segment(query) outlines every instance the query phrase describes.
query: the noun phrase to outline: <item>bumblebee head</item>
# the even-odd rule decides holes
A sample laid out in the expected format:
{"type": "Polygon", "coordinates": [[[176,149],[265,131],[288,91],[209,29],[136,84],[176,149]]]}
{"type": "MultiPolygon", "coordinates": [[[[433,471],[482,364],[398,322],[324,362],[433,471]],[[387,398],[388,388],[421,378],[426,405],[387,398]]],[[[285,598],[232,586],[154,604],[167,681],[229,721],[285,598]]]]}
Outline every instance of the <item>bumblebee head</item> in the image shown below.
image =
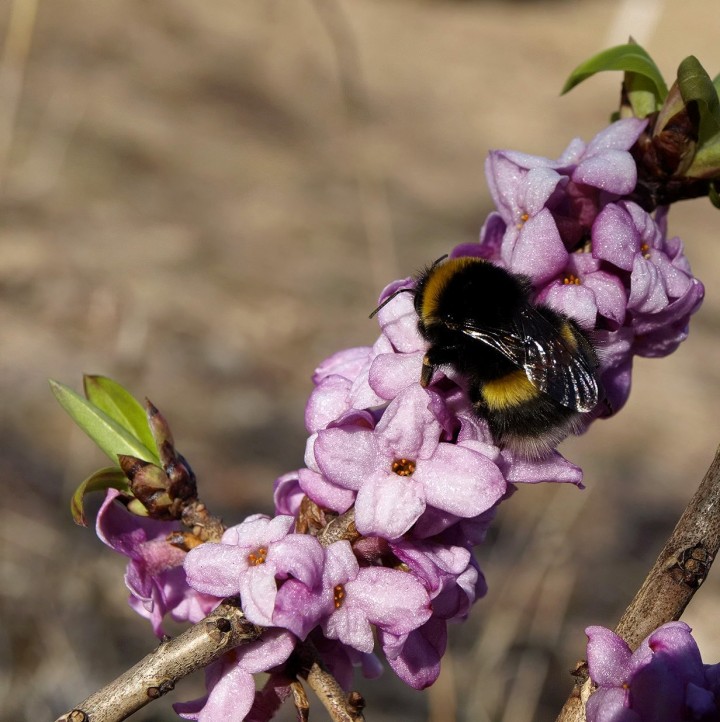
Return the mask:
{"type": "Polygon", "coordinates": [[[420,275],[416,284],[415,307],[421,322],[426,327],[439,323],[447,324],[454,321],[455,311],[462,308],[462,304],[458,305],[456,296],[467,284],[465,280],[469,272],[471,277],[478,272],[475,270],[489,265],[484,259],[473,257],[458,257],[449,259],[443,262],[437,261],[420,275]]]}

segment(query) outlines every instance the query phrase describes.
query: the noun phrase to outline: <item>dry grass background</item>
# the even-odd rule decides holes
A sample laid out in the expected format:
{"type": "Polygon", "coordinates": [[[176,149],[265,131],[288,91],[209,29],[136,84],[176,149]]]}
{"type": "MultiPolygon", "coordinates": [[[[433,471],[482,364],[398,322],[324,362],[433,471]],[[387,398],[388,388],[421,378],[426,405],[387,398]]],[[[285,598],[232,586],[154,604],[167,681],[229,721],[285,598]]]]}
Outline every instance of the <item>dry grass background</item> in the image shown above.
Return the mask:
{"type": "MultiPolygon", "coordinates": [[[[373,342],[377,327],[366,319],[381,287],[475,235],[490,206],[482,166],[488,148],[509,147],[553,157],[575,134],[588,139],[603,126],[616,101],[619,76],[604,74],[561,99],[556,94],[569,70],[588,55],[634,34],[669,76],[683,56],[694,52],[712,73],[720,70],[716,2],[664,3],[659,0],[525,2],[425,0],[164,0],[97,3],[93,0],[6,0],[0,6],[0,351],[0,486],[3,495],[0,556],[0,708],[7,720],[51,720],[154,646],[147,626],[126,608],[120,561],[70,520],[66,504],[73,486],[104,461],[55,405],[45,381],[49,376],[79,387],[81,372],[103,373],[152,398],[171,421],[178,444],[200,476],[203,497],[230,522],[271,508],[270,486],[277,474],[301,466],[304,442],[303,409],[313,366],[336,349],[373,342]]],[[[456,629],[440,682],[427,693],[410,692],[388,674],[382,684],[359,684],[369,701],[368,720],[515,722],[553,720],[571,683],[566,671],[583,652],[586,624],[614,625],[703,473],[718,442],[720,283],[717,212],[699,200],[673,211],[670,228],[686,239],[688,255],[709,291],[688,342],[669,360],[637,361],[633,397],[620,415],[565,445],[565,454],[585,468],[588,489],[524,487],[500,513],[490,544],[480,552],[491,590],[462,629],[456,629]]],[[[716,624],[720,587],[715,571],[687,612],[708,661],[720,661],[720,635],[716,624]]],[[[137,720],[173,720],[170,702],[197,692],[186,686],[137,716],[137,720]]]]}

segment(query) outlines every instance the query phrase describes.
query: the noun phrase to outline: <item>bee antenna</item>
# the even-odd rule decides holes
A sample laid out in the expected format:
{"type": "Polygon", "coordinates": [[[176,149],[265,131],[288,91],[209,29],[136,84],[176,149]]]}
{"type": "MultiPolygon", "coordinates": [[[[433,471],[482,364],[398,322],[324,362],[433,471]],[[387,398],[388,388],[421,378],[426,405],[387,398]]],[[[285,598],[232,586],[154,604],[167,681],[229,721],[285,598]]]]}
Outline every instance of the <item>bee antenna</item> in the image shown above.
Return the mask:
{"type": "Polygon", "coordinates": [[[396,291],[386,298],[369,316],[370,320],[385,306],[397,296],[401,293],[406,292],[415,294],[415,289],[411,288],[403,288],[396,291]]]}
{"type": "Polygon", "coordinates": [[[435,260],[430,267],[431,271],[433,269],[439,264],[447,258],[449,257],[449,254],[445,254],[436,260],[435,260]]]}

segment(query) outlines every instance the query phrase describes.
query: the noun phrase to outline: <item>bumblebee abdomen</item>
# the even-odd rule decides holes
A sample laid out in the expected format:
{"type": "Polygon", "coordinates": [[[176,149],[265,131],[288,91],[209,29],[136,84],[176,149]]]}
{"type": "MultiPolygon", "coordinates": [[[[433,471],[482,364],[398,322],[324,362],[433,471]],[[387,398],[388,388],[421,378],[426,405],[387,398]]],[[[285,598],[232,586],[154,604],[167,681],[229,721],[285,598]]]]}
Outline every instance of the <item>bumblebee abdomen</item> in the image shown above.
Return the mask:
{"type": "Polygon", "coordinates": [[[481,385],[475,404],[476,411],[486,418],[493,437],[500,446],[510,448],[529,458],[541,458],[547,455],[557,443],[580,426],[581,414],[560,404],[532,385],[522,370],[517,370],[501,378],[481,385]]]}
{"type": "Polygon", "coordinates": [[[484,405],[489,411],[507,411],[525,403],[533,402],[541,393],[530,381],[523,370],[518,369],[500,377],[481,384],[480,391],[484,405]]]}

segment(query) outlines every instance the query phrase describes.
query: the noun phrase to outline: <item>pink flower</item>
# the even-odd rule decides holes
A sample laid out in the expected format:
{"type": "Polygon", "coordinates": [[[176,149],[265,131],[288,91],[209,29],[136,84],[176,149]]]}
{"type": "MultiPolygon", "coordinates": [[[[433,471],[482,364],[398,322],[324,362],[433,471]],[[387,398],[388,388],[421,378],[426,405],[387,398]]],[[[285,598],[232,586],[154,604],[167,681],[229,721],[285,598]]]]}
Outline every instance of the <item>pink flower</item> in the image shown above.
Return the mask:
{"type": "Polygon", "coordinates": [[[289,533],[295,521],[292,516],[278,516],[271,519],[261,515],[256,515],[225,531],[220,544],[206,543],[189,552],[184,563],[189,585],[198,591],[222,598],[239,594],[245,615],[251,622],[263,626],[271,626],[278,580],[295,578],[312,588],[320,583],[324,559],[323,549],[313,536],[289,533]]]}
{"type": "Polygon", "coordinates": [[[603,722],[612,720],[672,722],[681,722],[693,720],[717,720],[720,713],[715,671],[704,666],[689,626],[682,622],[672,622],[664,625],[647,637],[633,653],[627,644],[612,631],[601,627],[589,627],[586,631],[588,638],[587,654],[590,677],[599,688],[589,699],[587,705],[587,722],[603,722]]]}
{"type": "Polygon", "coordinates": [[[255,698],[255,687],[254,674],[265,672],[285,662],[295,648],[296,641],[292,635],[282,630],[267,630],[263,634],[262,638],[250,644],[234,649],[206,669],[206,685],[209,693],[204,697],[190,702],[173,704],[173,708],[182,718],[204,722],[216,722],[220,720],[244,720],[249,713],[255,698]]]}
{"type": "Polygon", "coordinates": [[[99,538],[111,548],[129,558],[124,581],[130,591],[130,606],[142,616],[150,620],[157,637],[163,637],[162,620],[167,613],[177,621],[198,622],[218,604],[218,599],[187,587],[183,565],[186,553],[167,541],[168,534],[179,530],[179,523],[153,520],[130,513],[117,501],[120,492],[110,488],[97,516],[96,531],[99,538]]]}
{"type": "Polygon", "coordinates": [[[406,532],[420,516],[428,505],[464,517],[476,516],[491,507],[505,492],[506,484],[497,466],[486,457],[470,449],[439,441],[444,430],[432,410],[433,395],[416,383],[403,391],[391,402],[374,430],[351,426],[340,426],[320,431],[314,444],[314,458],[318,471],[331,483],[346,489],[358,490],[355,505],[357,529],[362,535],[378,535],[390,539],[397,538],[406,532]]]}

